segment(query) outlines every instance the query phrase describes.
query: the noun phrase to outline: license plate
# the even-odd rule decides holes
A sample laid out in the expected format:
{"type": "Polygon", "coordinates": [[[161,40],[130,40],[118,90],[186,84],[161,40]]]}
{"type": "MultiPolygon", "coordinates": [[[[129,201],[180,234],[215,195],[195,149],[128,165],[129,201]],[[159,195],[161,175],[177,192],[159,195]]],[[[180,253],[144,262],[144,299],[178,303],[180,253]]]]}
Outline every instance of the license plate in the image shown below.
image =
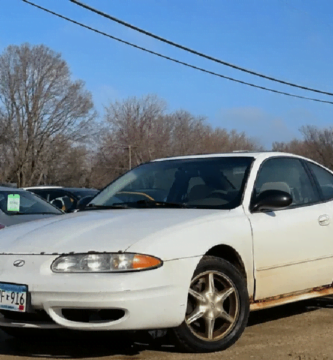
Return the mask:
{"type": "Polygon", "coordinates": [[[4,283],[0,283],[0,309],[12,311],[22,312],[26,312],[27,299],[28,287],[25,285],[21,285],[4,283]]]}

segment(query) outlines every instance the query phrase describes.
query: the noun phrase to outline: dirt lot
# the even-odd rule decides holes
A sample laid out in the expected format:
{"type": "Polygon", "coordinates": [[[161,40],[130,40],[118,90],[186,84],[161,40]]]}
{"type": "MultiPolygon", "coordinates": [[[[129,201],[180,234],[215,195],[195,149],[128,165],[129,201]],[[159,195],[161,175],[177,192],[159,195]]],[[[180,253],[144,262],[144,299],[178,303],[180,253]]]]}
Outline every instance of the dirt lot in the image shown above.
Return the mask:
{"type": "Polygon", "coordinates": [[[202,359],[206,360],[215,359],[235,359],[276,360],[281,359],[296,360],[333,360],[333,298],[324,298],[300,303],[288,305],[251,314],[249,325],[242,337],[233,347],[224,352],[211,354],[183,354],[178,352],[164,341],[160,344],[153,342],[149,344],[136,343],[122,344],[118,341],[116,346],[112,339],[104,340],[70,339],[66,338],[56,341],[52,339],[41,341],[19,341],[0,333],[0,359],[16,359],[24,360],[30,358],[66,358],[108,360],[120,359],[125,360],[154,359],[173,360],[202,359]]]}

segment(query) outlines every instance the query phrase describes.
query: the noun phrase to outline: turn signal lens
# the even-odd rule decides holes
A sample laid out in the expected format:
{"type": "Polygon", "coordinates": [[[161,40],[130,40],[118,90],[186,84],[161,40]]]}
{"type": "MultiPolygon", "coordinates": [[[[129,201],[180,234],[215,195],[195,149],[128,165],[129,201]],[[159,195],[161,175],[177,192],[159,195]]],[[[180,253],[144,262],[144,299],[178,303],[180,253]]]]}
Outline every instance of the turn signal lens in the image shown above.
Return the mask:
{"type": "Polygon", "coordinates": [[[161,264],[161,260],[157,259],[157,258],[145,255],[135,255],[133,261],[132,269],[138,269],[136,270],[148,268],[155,267],[159,266],[161,264]]]}

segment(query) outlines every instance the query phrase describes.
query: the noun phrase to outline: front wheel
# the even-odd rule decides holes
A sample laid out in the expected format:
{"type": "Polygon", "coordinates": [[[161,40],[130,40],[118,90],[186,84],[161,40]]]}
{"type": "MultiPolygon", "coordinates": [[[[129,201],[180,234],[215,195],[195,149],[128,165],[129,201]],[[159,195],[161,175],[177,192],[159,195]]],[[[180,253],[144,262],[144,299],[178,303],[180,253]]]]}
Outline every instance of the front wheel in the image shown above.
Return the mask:
{"type": "Polygon", "coordinates": [[[223,259],[211,256],[204,256],[198,265],[195,271],[189,288],[187,308],[184,322],[178,327],[173,329],[173,333],[178,343],[184,350],[192,352],[207,352],[220,351],[229,347],[236,342],[243,332],[246,326],[249,314],[249,299],[245,279],[235,267],[230,263],[223,259]]]}

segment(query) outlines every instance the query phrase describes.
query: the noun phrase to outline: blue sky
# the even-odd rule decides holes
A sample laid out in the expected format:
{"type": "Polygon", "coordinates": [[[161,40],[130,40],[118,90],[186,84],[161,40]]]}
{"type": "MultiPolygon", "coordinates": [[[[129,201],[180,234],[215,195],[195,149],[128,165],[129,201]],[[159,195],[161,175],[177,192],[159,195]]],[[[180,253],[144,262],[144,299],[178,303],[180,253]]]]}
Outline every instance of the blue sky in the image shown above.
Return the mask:
{"type": "MultiPolygon", "coordinates": [[[[61,54],[68,63],[74,78],[85,80],[87,89],[92,92],[96,107],[101,115],[104,106],[110,101],[149,94],[155,94],[167,101],[170,111],[183,108],[197,115],[205,115],[211,125],[245,131],[269,149],[272,141],[287,141],[299,135],[298,128],[307,124],[325,127],[332,125],[333,105],[317,103],[274,94],[235,83],[190,69],[132,48],[84,29],[36,9],[18,0],[0,0],[0,53],[9,45],[27,42],[34,44],[44,44],[61,54]]],[[[333,2],[328,0],[105,0],[83,0],[87,4],[174,41],[221,59],[265,74],[303,85],[333,92],[333,25],[331,21],[333,14],[333,2]]],[[[332,100],[333,98],[284,86],[237,71],[174,48],[126,28],[76,6],[67,0],[34,0],[35,3],[126,40],[164,54],[222,74],[276,89],[306,96],[332,100]]]]}

